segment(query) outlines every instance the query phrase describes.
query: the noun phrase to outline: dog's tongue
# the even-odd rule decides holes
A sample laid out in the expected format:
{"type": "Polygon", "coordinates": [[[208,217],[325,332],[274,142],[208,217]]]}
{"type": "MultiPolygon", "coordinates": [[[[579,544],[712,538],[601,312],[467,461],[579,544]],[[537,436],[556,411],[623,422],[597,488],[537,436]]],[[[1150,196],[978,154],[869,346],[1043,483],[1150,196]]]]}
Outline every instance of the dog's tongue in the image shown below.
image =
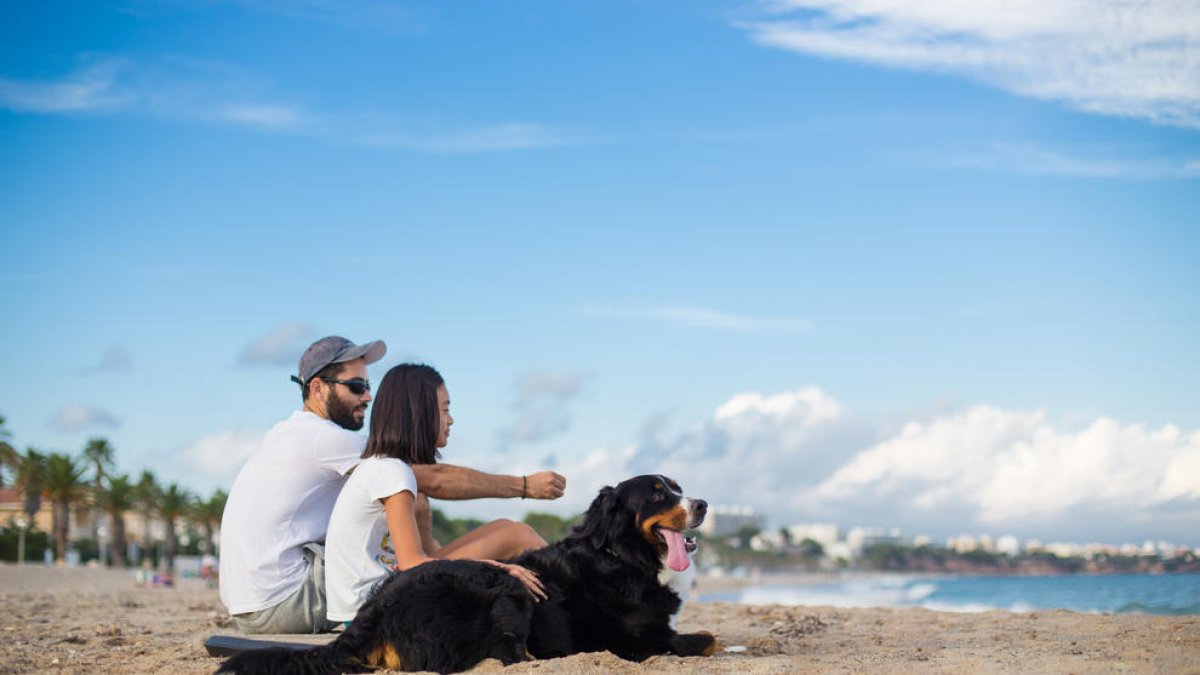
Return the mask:
{"type": "Polygon", "coordinates": [[[690,558],[687,554],[683,536],[681,532],[664,529],[660,529],[659,532],[666,543],[668,549],[667,564],[673,570],[678,572],[686,570],[690,564],[690,558]]]}

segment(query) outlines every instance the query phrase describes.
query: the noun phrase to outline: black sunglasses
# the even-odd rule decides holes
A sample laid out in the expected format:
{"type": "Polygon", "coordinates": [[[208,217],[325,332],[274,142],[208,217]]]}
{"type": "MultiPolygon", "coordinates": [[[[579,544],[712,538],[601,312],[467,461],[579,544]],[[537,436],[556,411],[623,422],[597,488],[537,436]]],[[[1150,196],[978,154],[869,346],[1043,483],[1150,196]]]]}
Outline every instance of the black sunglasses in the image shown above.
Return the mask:
{"type": "Polygon", "coordinates": [[[328,378],[322,377],[321,379],[326,382],[345,385],[355,396],[360,396],[370,391],[370,381],[362,378],[355,378],[348,380],[341,380],[333,378],[328,378]]]}

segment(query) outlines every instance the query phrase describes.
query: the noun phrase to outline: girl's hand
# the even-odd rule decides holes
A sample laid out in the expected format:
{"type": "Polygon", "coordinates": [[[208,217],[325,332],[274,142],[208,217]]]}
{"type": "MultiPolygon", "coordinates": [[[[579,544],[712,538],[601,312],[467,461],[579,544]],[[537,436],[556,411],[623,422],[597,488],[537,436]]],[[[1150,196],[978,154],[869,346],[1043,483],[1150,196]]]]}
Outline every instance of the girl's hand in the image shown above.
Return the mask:
{"type": "Polygon", "coordinates": [[[513,564],[505,563],[493,560],[483,560],[481,561],[499,568],[505,571],[510,575],[516,578],[524,584],[536,603],[549,598],[543,584],[535,573],[522,566],[513,564]]]}

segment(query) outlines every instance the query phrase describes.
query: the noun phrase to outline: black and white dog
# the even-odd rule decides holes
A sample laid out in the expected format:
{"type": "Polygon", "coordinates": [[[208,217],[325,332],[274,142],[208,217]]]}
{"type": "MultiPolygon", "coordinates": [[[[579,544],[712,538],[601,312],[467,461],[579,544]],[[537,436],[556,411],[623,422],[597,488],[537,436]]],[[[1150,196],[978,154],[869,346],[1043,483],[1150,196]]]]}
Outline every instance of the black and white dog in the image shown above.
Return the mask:
{"type": "Polygon", "coordinates": [[[610,651],[625,659],[640,661],[657,654],[706,657],[716,651],[717,641],[709,632],[678,634],[671,623],[681,604],[680,596],[658,578],[667,569],[679,574],[692,567],[689,552],[696,544],[682,533],[701,524],[708,506],[703,500],[686,498],[676,481],[660,475],[644,475],[602,489],[575,530],[563,540],[509,560],[538,574],[550,598],[535,604],[521,582],[494,566],[474,561],[433,561],[393,575],[383,582],[346,631],[329,645],[308,650],[268,649],[243,652],[223,663],[217,673],[336,673],[382,667],[395,670],[453,672],[467,669],[486,658],[496,658],[506,665],[532,658],[554,658],[580,652],[610,651]]]}

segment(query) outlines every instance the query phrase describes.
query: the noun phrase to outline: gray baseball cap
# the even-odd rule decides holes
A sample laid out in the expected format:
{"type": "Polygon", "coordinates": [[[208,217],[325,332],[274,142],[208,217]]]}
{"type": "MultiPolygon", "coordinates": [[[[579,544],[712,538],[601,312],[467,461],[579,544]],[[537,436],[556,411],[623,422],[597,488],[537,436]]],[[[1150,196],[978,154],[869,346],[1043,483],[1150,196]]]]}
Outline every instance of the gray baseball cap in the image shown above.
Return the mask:
{"type": "Polygon", "coordinates": [[[292,376],[292,381],[298,382],[303,388],[311,378],[328,365],[350,361],[359,358],[364,358],[367,365],[376,362],[386,354],[386,344],[381,340],[375,340],[359,346],[347,339],[339,336],[328,336],[315,342],[306,349],[299,362],[299,377],[292,376]]]}

